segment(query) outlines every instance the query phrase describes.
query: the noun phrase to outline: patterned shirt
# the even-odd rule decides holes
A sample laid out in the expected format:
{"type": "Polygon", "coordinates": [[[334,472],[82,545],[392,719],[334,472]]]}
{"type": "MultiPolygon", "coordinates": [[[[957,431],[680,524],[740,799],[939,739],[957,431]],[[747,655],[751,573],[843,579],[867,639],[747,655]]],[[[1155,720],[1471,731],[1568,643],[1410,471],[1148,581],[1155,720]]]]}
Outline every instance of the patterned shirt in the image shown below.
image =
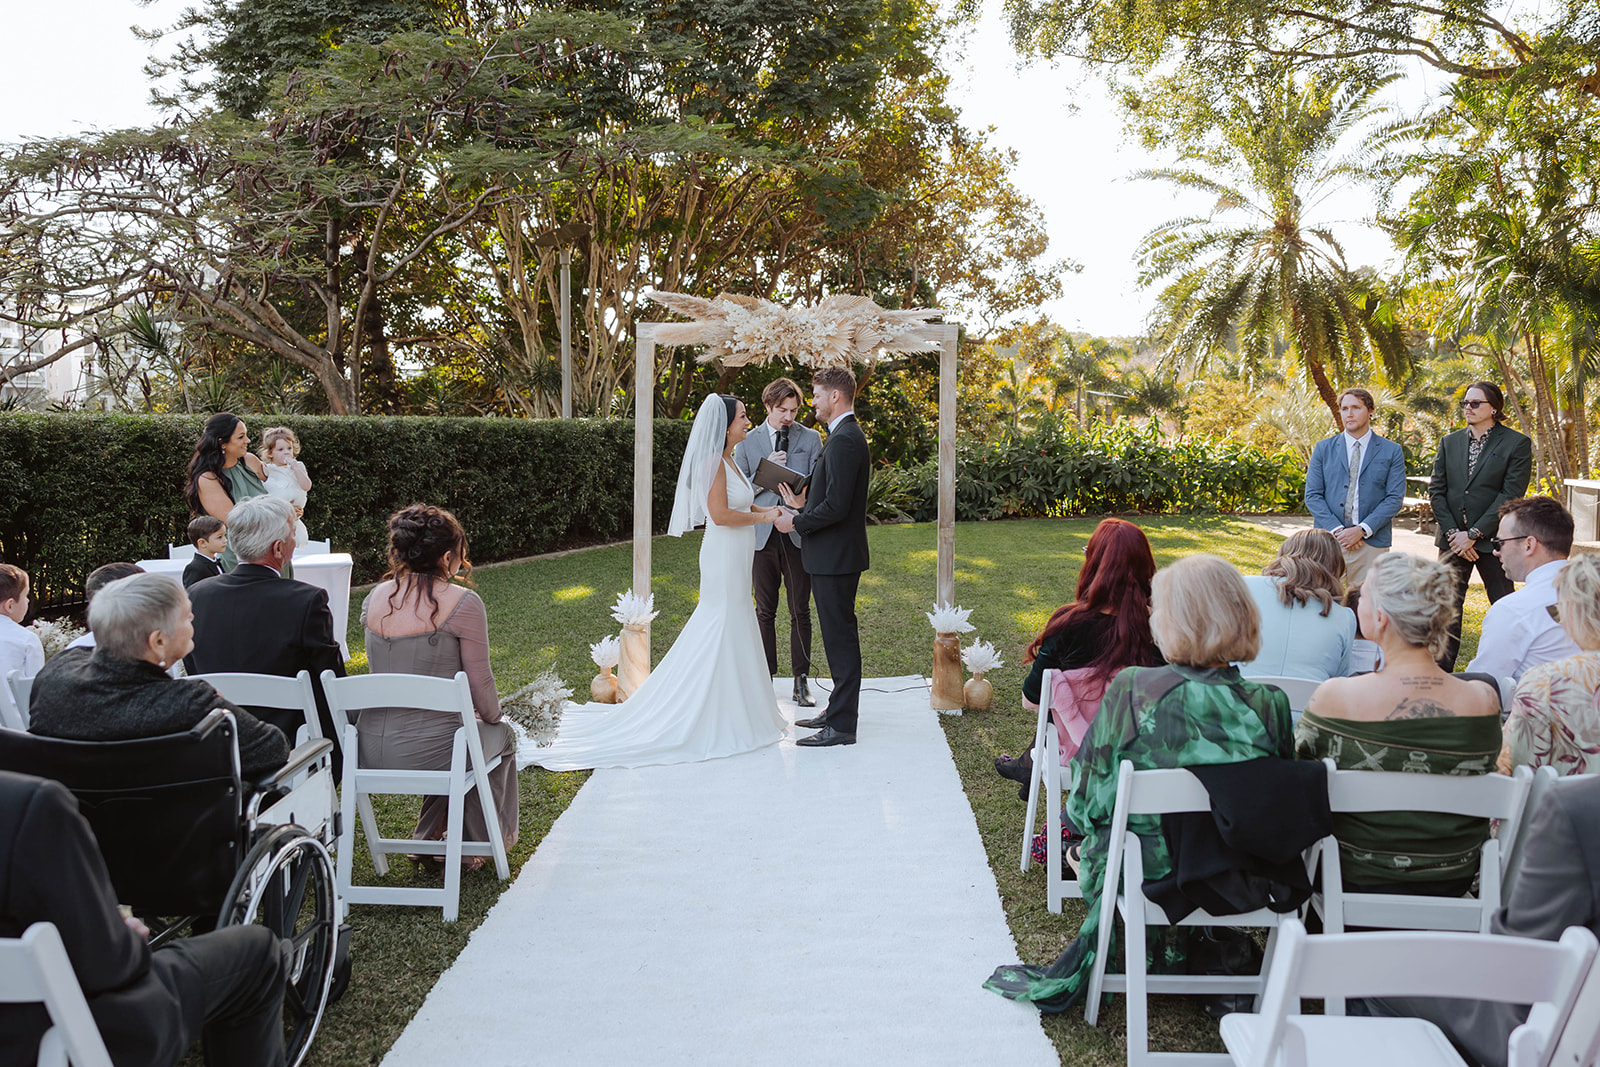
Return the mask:
{"type": "Polygon", "coordinates": [[[1468,475],[1469,479],[1474,472],[1489,434],[1474,435],[1469,432],[1468,459],[1468,475]]]}
{"type": "Polygon", "coordinates": [[[1553,766],[1560,776],[1600,772],[1600,651],[1583,651],[1570,657],[1530,668],[1517,687],[1513,706],[1504,727],[1504,742],[1496,765],[1500,773],[1509,774],[1518,766],[1553,766]]]}

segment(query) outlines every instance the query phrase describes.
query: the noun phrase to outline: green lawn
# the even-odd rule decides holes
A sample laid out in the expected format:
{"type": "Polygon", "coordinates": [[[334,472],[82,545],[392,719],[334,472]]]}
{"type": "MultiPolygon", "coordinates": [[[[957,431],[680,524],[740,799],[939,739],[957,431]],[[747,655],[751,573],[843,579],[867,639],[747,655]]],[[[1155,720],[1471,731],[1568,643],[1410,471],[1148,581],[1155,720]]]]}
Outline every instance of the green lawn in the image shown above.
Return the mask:
{"type": "MultiPolygon", "coordinates": [[[[989,676],[997,688],[994,711],[942,719],[1023,961],[1048,963],[1072,937],[1082,919],[1081,905],[1069,901],[1064,915],[1052,916],[1043,907],[1044,870],[1036,866],[1024,877],[1017,865],[1023,810],[1014,785],[995,776],[991,760],[1001,752],[1020,753],[1031,744],[1034,715],[1021,707],[1022,652],[1053,610],[1072,595],[1083,549],[1096,519],[961,524],[957,531],[956,600],[972,612],[977,636],[995,643],[1007,663],[989,676]]],[[[332,1066],[377,1064],[503,889],[488,869],[463,876],[460,922],[443,924],[436,909],[354,907],[356,967],[349,992],[329,1013],[309,1063],[332,1066]]],[[[619,546],[477,571],[475,582],[489,609],[493,663],[503,693],[553,665],[581,699],[594,672],[586,644],[616,631],[608,607],[631,580],[631,548],[619,546]]],[[[929,673],[933,632],[923,616],[933,601],[936,554],[932,524],[874,527],[870,532],[874,567],[864,575],[858,601],[865,668],[868,677],[929,673]]],[[[1230,517],[1141,517],[1161,565],[1194,551],[1213,551],[1252,573],[1272,556],[1278,538],[1259,526],[1230,517]]],[[[699,536],[655,540],[654,588],[659,615],[652,630],[654,658],[664,653],[693,609],[697,585],[699,536]]],[[[520,841],[511,856],[513,877],[586,778],[588,772],[557,773],[523,769],[520,841]]],[[[1125,1062],[1120,1003],[1091,1029],[1077,1010],[1043,1019],[1066,1065],[1113,1065],[1125,1062]]],[[[1182,998],[1165,998],[1151,1020],[1156,1047],[1221,1049],[1212,1023],[1182,998]]],[[[1486,601],[1480,587],[1469,596],[1462,664],[1473,652],[1486,601]]],[[[439,879],[400,860],[390,870],[395,884],[436,884],[439,879]]],[[[415,814],[415,802],[382,805],[379,818],[400,831],[415,814]]],[[[357,594],[349,627],[354,670],[364,669],[357,594]]],[[[358,879],[371,877],[370,867],[358,851],[358,879]]],[[[787,648],[780,614],[779,648],[787,648]]],[[[973,974],[974,988],[988,975],[973,974]]]]}

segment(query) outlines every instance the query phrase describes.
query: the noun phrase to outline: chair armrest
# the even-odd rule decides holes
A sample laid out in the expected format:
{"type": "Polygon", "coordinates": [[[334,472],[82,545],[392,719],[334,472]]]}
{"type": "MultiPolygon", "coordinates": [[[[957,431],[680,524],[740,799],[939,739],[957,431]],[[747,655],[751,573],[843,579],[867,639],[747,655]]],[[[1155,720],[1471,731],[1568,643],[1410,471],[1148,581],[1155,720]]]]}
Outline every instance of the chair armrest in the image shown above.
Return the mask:
{"type": "Polygon", "coordinates": [[[259,779],[253,787],[256,792],[265,792],[279,787],[281,783],[293,777],[331,752],[334,746],[330,739],[323,738],[308,741],[294,749],[283,766],[259,779]]]}
{"type": "Polygon", "coordinates": [[[206,737],[225,723],[232,723],[234,718],[230,710],[223,708],[216,708],[211,711],[199,722],[192,727],[189,732],[192,737],[197,739],[206,737]]]}

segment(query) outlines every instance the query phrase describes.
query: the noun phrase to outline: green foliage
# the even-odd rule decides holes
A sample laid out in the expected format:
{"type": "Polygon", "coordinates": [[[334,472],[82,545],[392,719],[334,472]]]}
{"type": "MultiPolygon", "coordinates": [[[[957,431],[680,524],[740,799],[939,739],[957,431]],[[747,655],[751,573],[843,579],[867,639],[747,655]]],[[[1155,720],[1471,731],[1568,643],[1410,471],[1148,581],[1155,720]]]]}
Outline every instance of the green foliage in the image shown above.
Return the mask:
{"type": "MultiPolygon", "coordinates": [[[[632,420],[518,420],[272,416],[248,420],[253,440],[269,425],[287,425],[299,435],[313,484],[304,516],[310,532],[355,557],[355,582],[373,581],[384,569],[385,520],[394,510],[419,500],[451,509],[462,519],[477,563],[628,537],[632,524],[633,428],[632,420]]],[[[56,415],[0,413],[0,557],[29,571],[42,604],[76,600],[88,571],[106,562],[162,557],[169,543],[182,544],[189,513],[184,497],[185,471],[204,416],[56,415]]],[[[663,530],[670,513],[679,458],[687,441],[688,422],[656,421],[653,520],[663,530]]]]}
{"type": "MultiPolygon", "coordinates": [[[[1002,432],[989,439],[958,442],[956,496],[957,520],[1092,514],[1113,512],[1271,511],[1295,507],[1303,494],[1304,470],[1294,458],[1284,453],[1270,454],[1238,441],[1166,440],[1154,422],[1140,430],[1126,423],[1091,423],[1083,427],[1047,421],[1031,432],[1002,432]]],[[[937,516],[937,463],[928,461],[904,476],[916,502],[909,512],[916,521],[929,521],[937,516]]]]}

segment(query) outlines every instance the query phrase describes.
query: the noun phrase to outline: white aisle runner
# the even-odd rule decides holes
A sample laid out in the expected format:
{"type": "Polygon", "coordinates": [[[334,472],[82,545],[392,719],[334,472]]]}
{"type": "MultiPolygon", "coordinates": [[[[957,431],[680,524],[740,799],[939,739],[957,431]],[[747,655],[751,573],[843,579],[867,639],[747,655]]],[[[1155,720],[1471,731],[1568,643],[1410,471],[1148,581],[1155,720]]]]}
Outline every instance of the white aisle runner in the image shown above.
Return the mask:
{"type": "Polygon", "coordinates": [[[913,678],[867,680],[864,694],[858,745],[797,750],[791,738],[759,752],[698,764],[596,772],[578,793],[383,1061],[386,1067],[505,1067],[536,1064],[955,1065],[1003,1062],[1010,1067],[1059,1063],[1032,1007],[1007,1001],[980,988],[995,966],[1018,959],[975,823],[924,683],[913,678]]]}

